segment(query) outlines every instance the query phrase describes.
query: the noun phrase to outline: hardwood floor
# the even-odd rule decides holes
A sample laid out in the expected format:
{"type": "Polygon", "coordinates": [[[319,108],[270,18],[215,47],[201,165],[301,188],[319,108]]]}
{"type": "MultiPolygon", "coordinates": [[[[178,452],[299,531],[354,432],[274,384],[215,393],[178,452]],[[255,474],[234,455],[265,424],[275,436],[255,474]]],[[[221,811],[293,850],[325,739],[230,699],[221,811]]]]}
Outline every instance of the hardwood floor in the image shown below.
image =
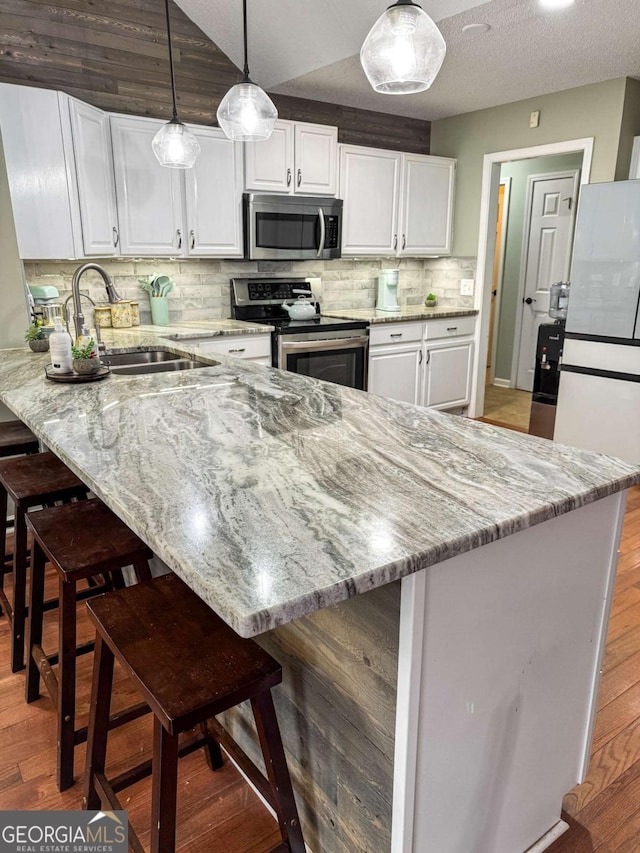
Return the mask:
{"type": "MultiPolygon", "coordinates": [[[[586,781],[565,796],[564,815],[571,828],[550,849],[550,853],[640,853],[640,486],[629,493],[617,583],[610,624],[590,770],[586,781]]],[[[24,703],[24,676],[11,674],[8,667],[9,639],[7,622],[0,616],[0,809],[58,809],[79,807],[80,784],[60,795],[55,786],[55,718],[48,696],[29,706],[24,703]]],[[[228,853],[266,853],[279,845],[275,822],[229,762],[214,775],[208,769],[201,751],[180,761],[178,850],[182,851],[224,851],[228,853]]],[[[149,754],[151,735],[148,717],[111,734],[108,760],[110,771],[119,772],[149,754]]],[[[149,781],[145,781],[123,793],[126,809],[144,844],[148,841],[149,781]]],[[[79,660],[78,711],[81,718],[86,717],[91,675],[91,659],[87,656],[79,660]]],[[[132,704],[134,695],[122,674],[115,681],[114,708],[132,704]]],[[[45,648],[55,646],[55,613],[48,614],[45,648]]],[[[85,747],[77,748],[76,776],[81,775],[85,747]]],[[[80,642],[89,637],[89,627],[83,618],[79,632],[80,642]]]]}

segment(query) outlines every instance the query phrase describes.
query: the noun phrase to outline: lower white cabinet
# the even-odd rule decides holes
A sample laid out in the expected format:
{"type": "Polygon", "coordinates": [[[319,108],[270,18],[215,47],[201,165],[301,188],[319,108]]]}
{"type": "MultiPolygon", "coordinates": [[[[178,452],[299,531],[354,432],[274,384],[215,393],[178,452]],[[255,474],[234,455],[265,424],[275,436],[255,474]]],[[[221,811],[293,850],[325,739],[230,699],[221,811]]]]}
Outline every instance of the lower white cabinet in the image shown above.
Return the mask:
{"type": "Polygon", "coordinates": [[[182,342],[195,347],[204,354],[221,354],[244,359],[267,366],[271,366],[271,334],[252,334],[244,336],[218,336],[210,338],[197,338],[182,342]]]}
{"type": "Polygon", "coordinates": [[[476,319],[471,316],[448,320],[436,320],[423,323],[391,323],[371,327],[368,391],[393,399],[443,410],[466,407],[470,401],[474,346],[472,338],[476,319]]]}

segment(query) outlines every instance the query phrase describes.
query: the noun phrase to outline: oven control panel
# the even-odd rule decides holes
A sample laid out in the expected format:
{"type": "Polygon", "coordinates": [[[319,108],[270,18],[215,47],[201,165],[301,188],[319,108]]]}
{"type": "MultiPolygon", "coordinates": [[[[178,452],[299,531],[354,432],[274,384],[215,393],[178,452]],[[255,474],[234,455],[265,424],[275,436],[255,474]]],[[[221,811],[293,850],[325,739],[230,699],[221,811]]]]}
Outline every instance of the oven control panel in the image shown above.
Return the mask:
{"type": "Polygon", "coordinates": [[[305,284],[277,281],[259,281],[247,281],[248,297],[250,301],[277,300],[294,300],[301,295],[305,295],[310,298],[312,296],[312,292],[309,286],[305,284]]]}

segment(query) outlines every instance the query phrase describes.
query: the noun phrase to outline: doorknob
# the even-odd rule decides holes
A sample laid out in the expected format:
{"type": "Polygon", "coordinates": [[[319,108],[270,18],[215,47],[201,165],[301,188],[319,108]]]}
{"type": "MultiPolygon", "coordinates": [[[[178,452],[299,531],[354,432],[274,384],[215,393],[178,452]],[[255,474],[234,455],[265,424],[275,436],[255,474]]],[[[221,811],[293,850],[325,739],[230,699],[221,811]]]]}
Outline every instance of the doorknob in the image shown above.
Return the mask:
{"type": "Polygon", "coordinates": [[[536,299],[535,299],[528,297],[524,299],[523,298],[523,303],[530,305],[534,302],[536,302],[536,299]]]}
{"type": "Polygon", "coordinates": [[[497,289],[495,289],[491,291],[491,293],[492,297],[496,297],[498,292],[497,289]]]}

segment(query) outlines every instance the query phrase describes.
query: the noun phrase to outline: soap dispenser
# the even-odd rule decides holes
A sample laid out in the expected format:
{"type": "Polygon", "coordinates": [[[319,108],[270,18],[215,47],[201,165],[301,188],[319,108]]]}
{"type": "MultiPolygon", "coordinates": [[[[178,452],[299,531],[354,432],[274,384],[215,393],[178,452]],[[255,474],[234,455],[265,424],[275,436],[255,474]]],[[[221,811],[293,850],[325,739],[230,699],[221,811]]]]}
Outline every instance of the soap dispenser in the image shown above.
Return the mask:
{"type": "Polygon", "coordinates": [[[71,335],[64,328],[61,317],[55,316],[55,327],[49,338],[49,346],[51,358],[51,372],[58,374],[69,374],[73,372],[72,347],[71,335]]]}

